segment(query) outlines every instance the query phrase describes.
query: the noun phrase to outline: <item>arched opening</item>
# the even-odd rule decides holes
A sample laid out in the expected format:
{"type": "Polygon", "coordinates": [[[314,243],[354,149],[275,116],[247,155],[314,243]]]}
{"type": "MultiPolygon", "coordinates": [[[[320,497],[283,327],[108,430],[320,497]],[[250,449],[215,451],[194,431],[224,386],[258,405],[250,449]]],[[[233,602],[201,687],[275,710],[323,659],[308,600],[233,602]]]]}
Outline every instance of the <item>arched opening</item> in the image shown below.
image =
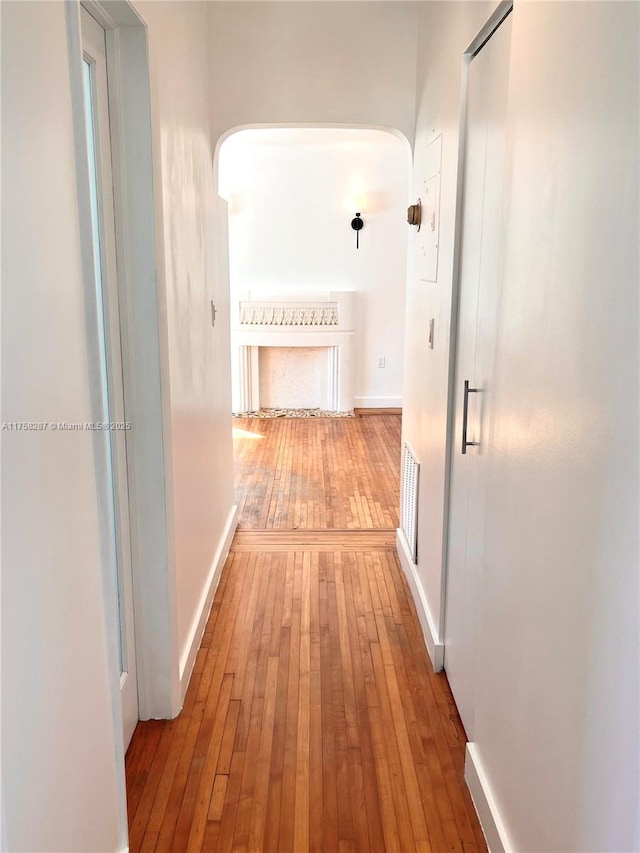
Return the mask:
{"type": "Polygon", "coordinates": [[[406,263],[408,230],[404,221],[408,198],[411,162],[409,142],[398,133],[384,128],[324,127],[247,127],[230,133],[219,144],[216,157],[219,193],[227,202],[231,313],[233,412],[265,415],[272,410],[348,413],[355,409],[401,408],[402,398],[406,263]],[[357,233],[350,223],[359,213],[364,227],[357,233]]]}

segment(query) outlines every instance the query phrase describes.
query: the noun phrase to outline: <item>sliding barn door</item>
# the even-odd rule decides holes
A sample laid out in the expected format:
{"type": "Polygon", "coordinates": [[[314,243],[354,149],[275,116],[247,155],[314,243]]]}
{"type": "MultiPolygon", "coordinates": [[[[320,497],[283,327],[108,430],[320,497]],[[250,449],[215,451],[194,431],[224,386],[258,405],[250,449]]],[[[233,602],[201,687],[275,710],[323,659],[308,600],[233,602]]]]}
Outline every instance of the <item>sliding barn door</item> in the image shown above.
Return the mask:
{"type": "Polygon", "coordinates": [[[488,449],[487,416],[492,393],[494,344],[496,333],[507,93],[512,18],[507,17],[470,61],[468,75],[459,314],[456,362],[456,403],[455,436],[452,456],[445,622],[445,669],[469,739],[473,738],[476,679],[475,645],[482,578],[484,517],[485,465],[488,449]]]}

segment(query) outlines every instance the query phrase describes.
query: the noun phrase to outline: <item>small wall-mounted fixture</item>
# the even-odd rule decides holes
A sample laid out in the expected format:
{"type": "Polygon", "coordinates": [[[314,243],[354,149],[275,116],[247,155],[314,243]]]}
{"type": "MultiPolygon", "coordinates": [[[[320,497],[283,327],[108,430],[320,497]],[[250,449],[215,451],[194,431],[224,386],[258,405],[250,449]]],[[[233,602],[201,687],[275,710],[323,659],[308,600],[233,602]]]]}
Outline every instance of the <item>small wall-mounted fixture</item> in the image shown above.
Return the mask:
{"type": "Polygon", "coordinates": [[[352,219],[351,224],[352,229],[356,231],[356,248],[359,248],[359,231],[363,228],[364,224],[359,212],[356,212],[355,216],[356,217],[352,219]]]}
{"type": "Polygon", "coordinates": [[[418,231],[420,231],[421,223],[422,207],[420,198],[417,203],[409,206],[407,213],[407,221],[409,225],[416,226],[418,231]]]}

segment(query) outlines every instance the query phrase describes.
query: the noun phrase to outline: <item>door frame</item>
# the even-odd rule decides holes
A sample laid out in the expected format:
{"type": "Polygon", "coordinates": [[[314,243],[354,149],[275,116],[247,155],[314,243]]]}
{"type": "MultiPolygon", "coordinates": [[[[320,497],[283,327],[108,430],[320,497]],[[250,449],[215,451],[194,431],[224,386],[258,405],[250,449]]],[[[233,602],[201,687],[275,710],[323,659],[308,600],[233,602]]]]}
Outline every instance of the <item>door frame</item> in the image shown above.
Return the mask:
{"type": "Polygon", "coordinates": [[[127,453],[127,432],[123,427],[127,418],[124,406],[124,382],[122,358],[122,329],[115,232],[116,220],[113,194],[112,145],[108,98],[105,30],[87,10],[81,7],[84,68],[89,67],[86,98],[91,105],[86,111],[86,120],[93,123],[90,163],[96,179],[95,194],[98,233],[93,235],[100,248],[96,261],[102,269],[96,271],[96,284],[102,307],[99,323],[104,329],[103,369],[106,386],[103,390],[102,405],[106,406],[108,419],[122,423],[121,429],[111,430],[104,437],[110,448],[111,482],[108,488],[113,494],[113,528],[114,548],[112,559],[115,563],[119,613],[121,669],[120,681],[125,749],[127,747],[139,718],[131,561],[130,519],[127,453]]]}
{"type": "MultiPolygon", "coordinates": [[[[84,0],[65,4],[67,24],[75,148],[81,258],[83,273],[90,383],[93,387],[99,358],[95,334],[97,313],[93,271],[89,176],[87,157],[82,68],[81,5],[102,25],[106,34],[116,239],[117,272],[126,419],[133,425],[127,433],[127,477],[129,492],[131,552],[139,713],[140,719],[172,718],[180,711],[180,693],[173,527],[168,349],[163,271],[162,214],[158,193],[154,192],[154,175],[161,174],[158,153],[153,147],[150,75],[146,25],[128,0],[84,0]]],[[[117,634],[117,606],[106,553],[103,547],[102,567],[106,630],[111,666],[114,725],[121,730],[117,634]]],[[[94,440],[95,470],[100,507],[104,503],[107,484],[107,459],[99,433],[94,440]]],[[[92,390],[92,414],[100,421],[101,403],[92,390]]]]}
{"type": "Polygon", "coordinates": [[[448,586],[449,548],[449,539],[453,458],[458,446],[455,430],[456,422],[456,394],[459,318],[461,291],[461,265],[462,255],[465,155],[467,140],[467,114],[470,62],[513,10],[514,0],[501,0],[462,54],[461,90],[458,147],[453,260],[453,280],[450,323],[450,342],[448,358],[447,400],[444,497],[442,578],[439,614],[441,653],[438,657],[437,672],[444,668],[446,628],[445,622],[448,586]]]}

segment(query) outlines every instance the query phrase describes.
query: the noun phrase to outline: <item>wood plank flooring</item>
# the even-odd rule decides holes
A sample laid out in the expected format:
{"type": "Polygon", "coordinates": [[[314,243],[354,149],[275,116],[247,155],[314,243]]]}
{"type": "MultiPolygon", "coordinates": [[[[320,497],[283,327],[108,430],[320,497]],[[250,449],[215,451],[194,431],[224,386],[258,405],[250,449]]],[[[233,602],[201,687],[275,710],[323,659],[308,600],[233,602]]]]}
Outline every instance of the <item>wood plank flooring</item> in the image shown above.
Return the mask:
{"type": "Polygon", "coordinates": [[[239,527],[260,529],[283,528],[292,529],[309,528],[362,529],[398,527],[400,444],[401,418],[397,415],[381,415],[346,419],[234,419],[234,450],[236,461],[236,496],[240,507],[239,527]]]}
{"type": "Polygon", "coordinates": [[[236,551],[259,550],[264,552],[277,551],[281,552],[306,550],[321,551],[359,551],[371,549],[395,549],[396,530],[366,530],[362,531],[350,530],[305,530],[292,531],[276,530],[260,531],[252,530],[236,532],[232,548],[236,551]]]}
{"type": "MultiPolygon", "coordinates": [[[[259,513],[250,494],[243,504],[248,518],[273,521],[269,530],[239,530],[225,566],[182,711],[176,720],[139,723],[126,758],[131,851],[310,851],[483,851],[487,849],[462,777],[465,737],[445,676],[433,674],[408,588],[396,557],[392,523],[376,529],[361,523],[374,516],[355,512],[348,518],[354,529],[275,528],[286,517],[309,521],[311,514],[345,523],[344,504],[329,493],[318,510],[300,489],[281,501],[278,490],[297,467],[290,463],[286,476],[267,470],[264,476],[273,482],[264,499],[278,503],[281,512],[259,513]]],[[[343,458],[363,437],[355,419],[328,439],[327,422],[303,422],[307,430],[274,429],[263,442],[281,443],[286,435],[305,436],[307,448],[338,442],[328,451],[343,458]]],[[[380,518],[393,518],[396,476],[390,469],[384,489],[370,468],[352,488],[380,518]],[[374,494],[360,488],[375,483],[374,494]]],[[[249,438],[256,450],[242,447],[239,479],[253,487],[258,474],[251,475],[253,451],[264,461],[276,452],[249,438]]],[[[380,424],[372,432],[392,459],[396,450],[398,427],[380,424]]],[[[300,459],[306,455],[296,447],[280,451],[300,459]]],[[[373,448],[371,459],[386,458],[380,446],[373,448]]],[[[307,468],[313,483],[320,473],[307,468]]]]}

